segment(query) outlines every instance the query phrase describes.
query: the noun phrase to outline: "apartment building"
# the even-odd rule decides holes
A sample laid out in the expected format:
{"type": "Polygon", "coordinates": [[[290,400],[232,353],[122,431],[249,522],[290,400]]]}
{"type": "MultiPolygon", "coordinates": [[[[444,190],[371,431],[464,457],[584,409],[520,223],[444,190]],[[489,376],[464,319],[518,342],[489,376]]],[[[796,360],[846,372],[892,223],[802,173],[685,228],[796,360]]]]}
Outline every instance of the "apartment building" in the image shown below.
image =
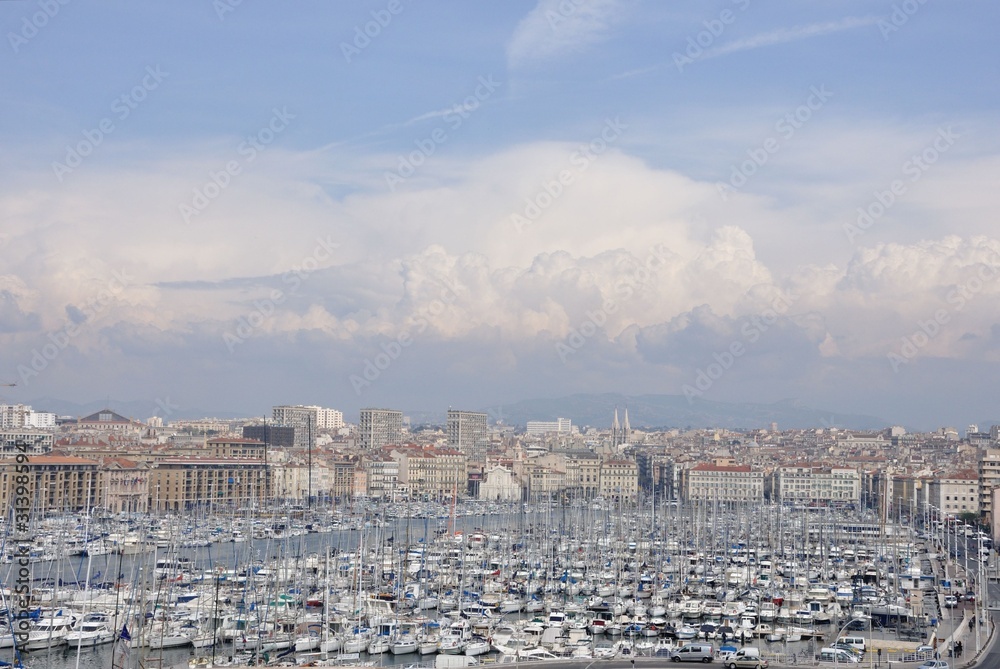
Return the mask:
{"type": "Polygon", "coordinates": [[[366,473],[366,495],[372,498],[394,500],[400,495],[405,495],[409,492],[399,483],[400,467],[400,462],[390,457],[374,457],[363,461],[362,466],[366,473]]]}
{"type": "Polygon", "coordinates": [[[486,464],[486,455],[489,444],[489,432],[487,414],[479,412],[463,411],[449,409],[447,413],[447,424],[448,444],[449,448],[466,454],[471,465],[481,470],[486,464]]]}
{"type": "Polygon", "coordinates": [[[973,471],[965,471],[943,476],[930,481],[929,486],[928,502],[946,515],[958,516],[964,513],[970,513],[979,514],[979,505],[980,499],[978,474],[973,471]]]}
{"type": "Polygon", "coordinates": [[[636,462],[631,460],[608,460],[600,463],[599,478],[599,494],[606,499],[625,502],[633,502],[637,499],[638,489],[638,466],[636,462]]]}
{"type": "Polygon", "coordinates": [[[773,496],[776,501],[783,502],[834,504],[846,504],[859,503],[861,496],[861,474],[857,469],[846,467],[830,467],[806,465],[778,466],[773,475],[773,496]]]}
{"type": "Polygon", "coordinates": [[[465,454],[448,449],[425,448],[413,446],[409,446],[391,450],[391,457],[399,462],[399,482],[406,485],[414,499],[423,496],[444,499],[456,494],[464,494],[467,483],[467,458],[465,454]]]}
{"type": "Polygon", "coordinates": [[[753,469],[747,465],[720,465],[703,463],[682,471],[681,489],[684,499],[690,501],[749,502],[762,502],[764,489],[764,473],[753,469]]]}
{"type": "MultiPolygon", "coordinates": [[[[101,483],[100,462],[93,460],[75,457],[51,455],[30,456],[22,466],[28,466],[27,494],[32,501],[32,513],[42,514],[88,510],[101,504],[101,483]]],[[[17,463],[16,458],[0,458],[0,502],[6,510],[13,508],[18,484],[17,463]]]]}
{"type": "Polygon", "coordinates": [[[401,411],[387,409],[365,408],[360,410],[360,416],[358,432],[358,444],[362,450],[370,451],[380,449],[385,446],[399,444],[402,438],[403,415],[401,411]]]}
{"type": "Polygon", "coordinates": [[[252,506],[260,507],[271,503],[272,490],[268,467],[261,459],[249,459],[241,460],[200,457],[171,458],[167,457],[159,460],[149,474],[149,507],[154,512],[179,511],[205,505],[214,507],[237,508],[252,506]]]}
{"type": "Polygon", "coordinates": [[[979,510],[984,519],[987,522],[992,524],[994,519],[993,496],[994,489],[1000,488],[1000,448],[987,448],[979,462],[979,484],[978,488],[979,502],[979,510]]]}

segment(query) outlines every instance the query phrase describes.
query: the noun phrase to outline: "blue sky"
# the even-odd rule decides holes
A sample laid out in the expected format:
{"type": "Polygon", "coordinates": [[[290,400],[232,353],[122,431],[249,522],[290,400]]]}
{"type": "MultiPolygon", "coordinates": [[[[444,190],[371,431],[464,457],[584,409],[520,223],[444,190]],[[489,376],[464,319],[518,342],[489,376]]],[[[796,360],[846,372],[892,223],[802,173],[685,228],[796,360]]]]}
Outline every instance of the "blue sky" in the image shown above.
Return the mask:
{"type": "Polygon", "coordinates": [[[580,392],[675,393],[728,401],[797,399],[806,404],[924,428],[996,418],[1000,249],[994,227],[998,170],[996,6],[983,2],[641,2],[598,0],[553,2],[173,3],[165,5],[0,2],[3,106],[0,110],[0,337],[5,375],[20,385],[5,398],[168,398],[182,406],[260,414],[276,403],[307,402],[342,408],[349,417],[361,406],[380,405],[419,410],[495,406],[523,398],[580,392]]]}

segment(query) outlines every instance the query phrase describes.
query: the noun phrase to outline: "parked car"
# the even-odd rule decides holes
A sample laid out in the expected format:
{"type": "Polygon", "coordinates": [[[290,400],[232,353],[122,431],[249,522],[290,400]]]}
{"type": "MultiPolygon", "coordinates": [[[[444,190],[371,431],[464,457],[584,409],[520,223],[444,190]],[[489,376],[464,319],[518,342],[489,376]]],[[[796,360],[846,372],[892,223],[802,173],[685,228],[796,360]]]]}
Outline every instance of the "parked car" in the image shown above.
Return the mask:
{"type": "Polygon", "coordinates": [[[850,663],[856,663],[860,661],[859,656],[845,649],[831,647],[827,647],[821,649],[817,659],[821,662],[850,663]]]}
{"type": "Polygon", "coordinates": [[[759,648],[754,647],[744,647],[732,655],[727,658],[724,662],[727,669],[766,669],[769,665],[768,661],[761,657],[759,648]]]}
{"type": "Polygon", "coordinates": [[[949,669],[949,665],[948,662],[941,660],[931,660],[923,663],[918,669],[949,669]]]}
{"type": "Polygon", "coordinates": [[[945,607],[949,608],[953,608],[957,606],[958,600],[956,596],[952,595],[948,595],[944,597],[944,603],[945,607]]]}

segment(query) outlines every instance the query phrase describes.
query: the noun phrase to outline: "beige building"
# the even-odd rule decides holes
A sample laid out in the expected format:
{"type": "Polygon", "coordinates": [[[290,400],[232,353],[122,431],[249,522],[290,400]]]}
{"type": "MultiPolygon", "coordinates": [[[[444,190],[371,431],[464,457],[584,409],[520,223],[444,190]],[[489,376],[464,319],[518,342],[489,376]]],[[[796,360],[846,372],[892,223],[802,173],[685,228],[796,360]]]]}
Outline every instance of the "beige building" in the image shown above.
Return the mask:
{"type": "Polygon", "coordinates": [[[373,457],[363,461],[362,466],[367,476],[366,480],[367,484],[365,493],[369,498],[395,500],[397,496],[404,497],[409,493],[399,482],[400,462],[390,457],[373,457]]]}
{"type": "Polygon", "coordinates": [[[978,489],[979,501],[979,510],[985,520],[989,523],[993,524],[993,490],[1000,487],[1000,448],[987,448],[979,462],[979,485],[978,489]]]}
{"type": "Polygon", "coordinates": [[[551,499],[556,495],[563,492],[565,488],[565,472],[534,462],[525,463],[521,469],[524,484],[526,497],[530,500],[540,500],[551,499]]]}
{"type": "Polygon", "coordinates": [[[601,493],[601,462],[599,457],[590,450],[574,449],[573,450],[555,451],[536,458],[537,463],[562,471],[564,475],[563,484],[566,493],[573,497],[585,499],[592,499],[601,493]]]}
{"type": "Polygon", "coordinates": [[[240,508],[250,506],[264,507],[272,503],[271,482],[267,465],[261,460],[254,459],[240,460],[239,459],[192,458],[162,458],[150,472],[149,493],[151,511],[180,511],[200,505],[220,506],[240,508]]]}
{"type": "Polygon", "coordinates": [[[774,500],[782,502],[817,503],[856,503],[860,501],[861,489],[861,476],[857,469],[844,467],[803,466],[779,466],[774,473],[773,490],[774,500]]]}
{"type": "Polygon", "coordinates": [[[425,496],[436,498],[449,498],[453,495],[464,495],[467,485],[467,459],[464,454],[448,449],[440,449],[429,447],[408,446],[391,450],[391,457],[399,462],[399,482],[406,486],[413,499],[425,496]]]}
{"type": "Polygon", "coordinates": [[[631,460],[608,460],[601,463],[599,475],[599,491],[601,496],[609,500],[634,502],[637,498],[638,490],[638,464],[631,460]]]}
{"type": "Polygon", "coordinates": [[[749,465],[719,465],[704,463],[683,471],[681,486],[684,499],[690,501],[751,502],[763,502],[764,476],[763,471],[754,471],[749,465]]]}
{"type": "MultiPolygon", "coordinates": [[[[31,514],[43,514],[87,510],[102,503],[100,480],[101,476],[99,463],[95,460],[66,456],[42,455],[29,457],[27,462],[22,465],[28,467],[26,488],[32,504],[31,514]]],[[[0,459],[0,502],[6,510],[14,507],[18,484],[18,476],[26,476],[17,472],[18,463],[14,457],[0,459]]]]}
{"type": "Polygon", "coordinates": [[[979,480],[976,472],[968,471],[933,479],[929,483],[928,502],[946,515],[958,516],[964,513],[973,513],[979,516],[979,480]]]}
{"type": "Polygon", "coordinates": [[[102,460],[101,505],[111,513],[144,513],[148,512],[149,494],[149,469],[148,465],[120,457],[109,457],[102,460]]]}

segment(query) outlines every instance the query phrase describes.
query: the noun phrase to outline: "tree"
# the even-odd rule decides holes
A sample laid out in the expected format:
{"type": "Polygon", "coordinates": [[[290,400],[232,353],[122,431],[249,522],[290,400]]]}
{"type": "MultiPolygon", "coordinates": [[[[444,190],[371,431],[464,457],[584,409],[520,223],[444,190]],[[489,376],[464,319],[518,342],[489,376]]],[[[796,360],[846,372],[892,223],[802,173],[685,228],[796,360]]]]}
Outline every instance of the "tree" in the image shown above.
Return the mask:
{"type": "Polygon", "coordinates": [[[979,515],[973,512],[966,511],[959,514],[958,518],[964,523],[978,528],[980,524],[980,519],[979,515]]]}

